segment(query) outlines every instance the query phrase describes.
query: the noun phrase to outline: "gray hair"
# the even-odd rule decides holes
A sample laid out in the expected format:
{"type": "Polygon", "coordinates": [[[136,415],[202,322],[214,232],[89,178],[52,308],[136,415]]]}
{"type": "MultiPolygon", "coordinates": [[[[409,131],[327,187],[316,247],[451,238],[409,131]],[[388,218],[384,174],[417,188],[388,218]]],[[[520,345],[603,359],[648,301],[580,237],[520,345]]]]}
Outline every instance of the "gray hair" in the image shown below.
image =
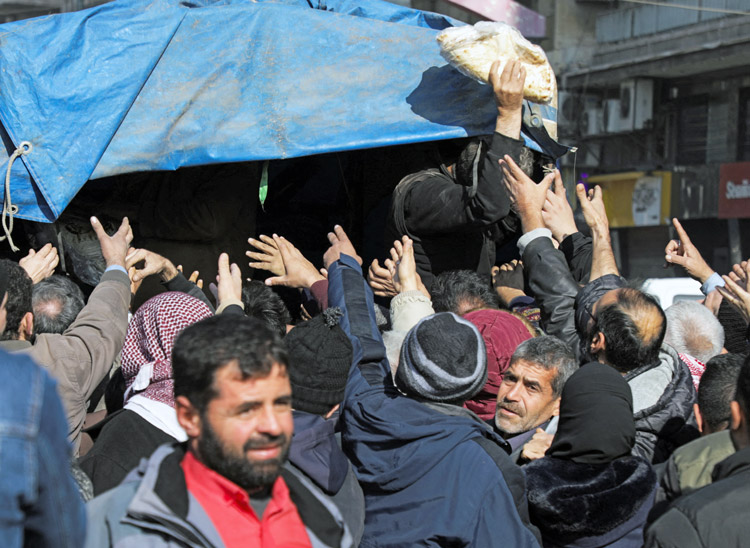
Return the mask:
{"type": "Polygon", "coordinates": [[[705,364],[713,357],[719,354],[723,348],[725,337],[723,328],[719,321],[707,307],[695,301],[678,301],[666,309],[667,324],[664,342],[670,345],[679,353],[689,354],[705,364]]]}
{"type": "Polygon", "coordinates": [[[34,318],[34,332],[38,334],[49,333],[62,333],[71,325],[85,305],[84,295],[79,287],[66,276],[54,275],[34,285],[32,291],[32,306],[34,318]]]}
{"type": "Polygon", "coordinates": [[[526,340],[517,347],[511,358],[511,365],[517,361],[521,360],[535,364],[546,370],[557,369],[557,373],[551,382],[552,393],[557,397],[561,395],[564,384],[573,373],[579,368],[575,355],[568,345],[556,337],[545,335],[526,340]]]}

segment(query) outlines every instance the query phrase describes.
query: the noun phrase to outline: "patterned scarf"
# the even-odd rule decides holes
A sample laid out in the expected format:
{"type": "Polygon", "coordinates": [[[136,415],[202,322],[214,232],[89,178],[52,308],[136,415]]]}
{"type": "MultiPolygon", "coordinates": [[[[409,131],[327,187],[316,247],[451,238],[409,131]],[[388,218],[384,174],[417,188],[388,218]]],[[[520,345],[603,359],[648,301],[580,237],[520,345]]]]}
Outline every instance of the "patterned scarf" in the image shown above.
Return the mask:
{"type": "Polygon", "coordinates": [[[195,298],[181,292],[166,292],[158,295],[150,299],[140,307],[130,322],[121,354],[121,366],[126,385],[125,401],[137,394],[158,402],[174,407],[174,386],[171,359],[172,348],[177,335],[186,327],[212,315],[211,311],[206,304],[195,298]]]}

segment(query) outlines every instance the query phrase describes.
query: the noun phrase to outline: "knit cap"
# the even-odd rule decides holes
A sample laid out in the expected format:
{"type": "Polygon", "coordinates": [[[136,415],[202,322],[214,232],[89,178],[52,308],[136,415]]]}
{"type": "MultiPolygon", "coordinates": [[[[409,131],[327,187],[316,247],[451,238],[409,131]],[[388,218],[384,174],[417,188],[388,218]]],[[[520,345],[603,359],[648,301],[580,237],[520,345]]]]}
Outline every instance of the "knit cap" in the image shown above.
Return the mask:
{"type": "Polygon", "coordinates": [[[408,332],[402,346],[396,377],[397,386],[408,395],[421,399],[440,402],[462,402],[474,396],[486,382],[487,374],[487,362],[485,346],[481,336],[476,327],[468,321],[451,312],[442,312],[423,318],[408,332]]]}
{"type": "Polygon", "coordinates": [[[339,307],[327,309],[321,314],[294,327],[283,339],[289,358],[288,373],[292,390],[292,405],[293,409],[324,416],[334,405],[342,403],[349,372],[353,358],[353,351],[350,341],[339,325],[340,318],[343,314],[339,307]]]}
{"type": "Polygon", "coordinates": [[[725,336],[724,347],[731,353],[746,354],[749,348],[746,337],[746,332],[747,326],[741,313],[730,303],[726,299],[722,299],[718,312],[717,317],[719,321],[724,329],[725,336]]]}
{"type": "Polygon", "coordinates": [[[497,394],[505,372],[509,367],[511,358],[518,345],[532,336],[523,321],[509,312],[491,309],[484,309],[468,313],[463,317],[477,327],[485,343],[487,354],[487,380],[480,392],[466,402],[465,407],[469,409],[485,420],[493,418],[495,414],[497,394]]]}

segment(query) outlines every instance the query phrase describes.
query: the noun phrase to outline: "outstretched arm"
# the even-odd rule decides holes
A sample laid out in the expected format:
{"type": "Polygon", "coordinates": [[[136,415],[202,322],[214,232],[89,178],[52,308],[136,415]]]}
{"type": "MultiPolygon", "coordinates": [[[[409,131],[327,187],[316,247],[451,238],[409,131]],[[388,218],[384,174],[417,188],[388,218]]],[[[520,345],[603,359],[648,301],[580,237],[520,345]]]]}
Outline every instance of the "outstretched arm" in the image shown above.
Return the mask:
{"type": "Polygon", "coordinates": [[[544,225],[542,210],[553,177],[558,185],[563,185],[558,171],[548,176],[538,186],[509,158],[505,158],[502,168],[505,174],[504,182],[510,194],[516,202],[524,233],[518,243],[524,266],[524,274],[531,293],[540,307],[542,328],[549,334],[556,336],[575,349],[579,348],[574,315],[575,298],[579,289],[569,270],[564,255],[554,247],[550,232],[544,225]]]}
{"type": "Polygon", "coordinates": [[[347,397],[357,391],[377,384],[381,385],[392,378],[382,339],[378,330],[374,312],[373,295],[363,276],[354,248],[343,230],[339,225],[328,235],[331,246],[324,256],[324,264],[328,271],[329,289],[329,305],[339,307],[344,313],[340,323],[353,346],[353,360],[347,392],[347,397]],[[368,384],[361,384],[363,379],[368,384]]]}
{"type": "Polygon", "coordinates": [[[590,282],[608,274],[619,276],[619,272],[611,245],[608,221],[604,204],[602,198],[602,191],[598,185],[587,193],[583,184],[577,184],[576,191],[587,225],[591,228],[592,238],[592,257],[590,282]]]}

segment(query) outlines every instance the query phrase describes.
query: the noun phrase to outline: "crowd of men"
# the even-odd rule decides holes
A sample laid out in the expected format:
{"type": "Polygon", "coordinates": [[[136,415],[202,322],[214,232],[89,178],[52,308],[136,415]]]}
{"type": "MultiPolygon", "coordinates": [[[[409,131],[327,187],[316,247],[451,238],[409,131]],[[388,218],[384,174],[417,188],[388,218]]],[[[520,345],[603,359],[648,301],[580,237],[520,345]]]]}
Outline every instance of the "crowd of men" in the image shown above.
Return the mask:
{"type": "Polygon", "coordinates": [[[750,528],[750,384],[750,266],[746,260],[721,277],[704,260],[677,219],[672,222],[680,239],[666,242],[665,259],[702,283],[703,302],[678,302],[664,311],[656,300],[619,275],[600,188],[575,190],[590,237],[579,230],[559,172],[554,167],[560,145],[527,124],[523,66],[514,62],[490,71],[498,112],[495,133],[443,151],[440,164],[405,178],[394,192],[388,223],[389,256],[367,268],[341,226],[333,227],[321,271],[281,234],[249,238],[250,267],[270,273],[265,283],[244,280],[235,258],[221,253],[211,300],[196,273],[188,278],[167,258],[149,249],[129,247],[134,236],[127,218],[109,235],[96,216],[90,219],[106,267],[87,299],[75,282],[58,271],[59,251],[48,244],[17,262],[0,260],[0,354],[6,374],[0,390],[0,540],[1,546],[380,547],[445,546],[582,547],[740,546],[750,528]],[[310,299],[296,324],[275,287],[295,288],[310,299]],[[165,290],[131,311],[141,281],[153,275],[165,290]],[[496,266],[496,249],[517,238],[518,259],[496,266]]]}

